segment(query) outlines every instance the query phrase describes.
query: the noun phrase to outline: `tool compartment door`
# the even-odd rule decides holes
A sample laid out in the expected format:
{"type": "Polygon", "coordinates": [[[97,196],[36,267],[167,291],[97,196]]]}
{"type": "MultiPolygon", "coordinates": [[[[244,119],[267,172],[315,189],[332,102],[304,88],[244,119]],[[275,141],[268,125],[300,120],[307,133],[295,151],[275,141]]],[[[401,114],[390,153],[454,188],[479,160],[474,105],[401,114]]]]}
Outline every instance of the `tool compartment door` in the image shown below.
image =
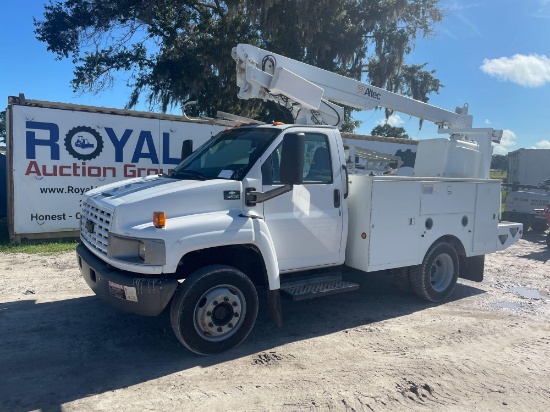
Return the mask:
{"type": "Polygon", "coordinates": [[[405,266],[418,263],[419,243],[421,233],[420,210],[420,201],[421,191],[419,182],[403,181],[373,181],[372,194],[369,258],[369,269],[374,270],[405,266]]]}
{"type": "Polygon", "coordinates": [[[496,247],[498,235],[498,220],[500,205],[500,194],[501,186],[499,181],[494,182],[482,183],[477,184],[476,197],[476,208],[474,228],[473,245],[472,255],[476,255],[496,252],[496,247]]]}

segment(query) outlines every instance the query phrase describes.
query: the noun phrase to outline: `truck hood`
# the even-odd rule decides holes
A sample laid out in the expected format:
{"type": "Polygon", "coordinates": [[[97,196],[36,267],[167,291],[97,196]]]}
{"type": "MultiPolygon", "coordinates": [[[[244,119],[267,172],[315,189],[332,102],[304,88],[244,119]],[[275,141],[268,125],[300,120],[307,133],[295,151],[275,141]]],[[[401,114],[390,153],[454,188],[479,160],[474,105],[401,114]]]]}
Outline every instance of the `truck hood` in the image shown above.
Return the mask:
{"type": "Polygon", "coordinates": [[[158,176],[148,176],[148,177],[128,180],[107,185],[92,190],[86,193],[90,202],[112,212],[111,229],[114,233],[128,234],[139,226],[144,227],[152,225],[153,211],[162,211],[166,213],[167,220],[198,213],[207,213],[232,209],[242,209],[242,185],[240,181],[217,179],[204,181],[194,180],[181,180],[158,176]]]}

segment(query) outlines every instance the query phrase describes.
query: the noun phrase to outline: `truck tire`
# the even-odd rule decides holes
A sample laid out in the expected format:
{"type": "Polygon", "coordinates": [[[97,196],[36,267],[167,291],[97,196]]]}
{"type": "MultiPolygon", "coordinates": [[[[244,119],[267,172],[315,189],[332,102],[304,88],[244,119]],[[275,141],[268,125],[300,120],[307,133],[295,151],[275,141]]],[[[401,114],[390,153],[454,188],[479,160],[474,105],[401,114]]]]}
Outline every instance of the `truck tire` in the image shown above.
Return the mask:
{"type": "Polygon", "coordinates": [[[400,268],[395,268],[390,270],[392,277],[392,282],[396,289],[403,293],[410,292],[411,288],[410,277],[409,279],[410,273],[410,267],[402,267],[400,268]]]}
{"type": "Polygon", "coordinates": [[[253,283],[244,273],[230,266],[218,265],[212,265],[200,269],[191,274],[177,289],[171,307],[170,315],[172,327],[176,336],[185,347],[196,354],[205,355],[215,354],[234,347],[241,343],[248,336],[254,325],[258,311],[258,296],[253,283]]]}
{"type": "Polygon", "coordinates": [[[450,244],[446,242],[437,242],[427,252],[421,265],[411,267],[409,276],[413,292],[418,296],[430,302],[440,302],[446,299],[452,292],[456,284],[459,272],[459,258],[456,249],[450,244]]]}
{"type": "Polygon", "coordinates": [[[547,223],[543,221],[542,222],[536,221],[531,225],[531,227],[532,231],[538,233],[543,233],[548,227],[547,223]]]}

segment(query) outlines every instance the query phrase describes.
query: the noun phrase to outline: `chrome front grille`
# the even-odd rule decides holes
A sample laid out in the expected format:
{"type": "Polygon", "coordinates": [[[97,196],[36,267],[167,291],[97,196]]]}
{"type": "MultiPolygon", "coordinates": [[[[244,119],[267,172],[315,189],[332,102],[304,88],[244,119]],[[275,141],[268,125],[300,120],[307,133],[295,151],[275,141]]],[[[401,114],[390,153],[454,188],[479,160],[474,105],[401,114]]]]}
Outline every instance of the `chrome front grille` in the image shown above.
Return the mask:
{"type": "Polygon", "coordinates": [[[82,216],[80,224],[80,233],[81,239],[85,241],[87,245],[93,248],[105,256],[107,256],[108,239],[110,222],[111,220],[111,212],[104,210],[89,203],[83,203],[81,212],[82,216]]]}

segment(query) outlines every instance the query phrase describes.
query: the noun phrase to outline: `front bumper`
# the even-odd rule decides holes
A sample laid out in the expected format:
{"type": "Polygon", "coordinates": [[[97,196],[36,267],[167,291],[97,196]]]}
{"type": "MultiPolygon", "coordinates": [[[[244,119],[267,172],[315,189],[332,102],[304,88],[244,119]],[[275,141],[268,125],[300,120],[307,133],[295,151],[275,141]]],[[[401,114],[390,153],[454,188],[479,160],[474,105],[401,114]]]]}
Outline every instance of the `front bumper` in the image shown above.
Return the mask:
{"type": "Polygon", "coordinates": [[[178,281],[174,279],[163,279],[152,277],[140,277],[140,275],[118,270],[109,266],[88,250],[83,244],[79,244],[76,249],[77,259],[82,276],[88,285],[94,292],[99,297],[110,305],[120,310],[147,316],[156,316],[160,314],[170,301],[178,285],[178,281]]]}

